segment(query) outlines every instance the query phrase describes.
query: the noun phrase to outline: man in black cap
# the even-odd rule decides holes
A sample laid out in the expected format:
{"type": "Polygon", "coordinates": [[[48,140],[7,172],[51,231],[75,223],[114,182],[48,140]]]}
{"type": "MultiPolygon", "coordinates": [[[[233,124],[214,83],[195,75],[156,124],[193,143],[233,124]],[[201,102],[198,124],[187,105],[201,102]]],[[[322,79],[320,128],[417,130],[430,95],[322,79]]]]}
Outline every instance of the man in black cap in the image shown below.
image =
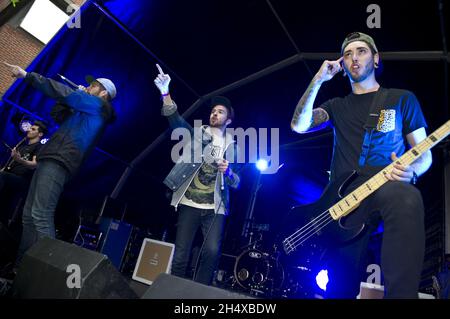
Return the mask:
{"type": "Polygon", "coordinates": [[[370,234],[377,226],[380,221],[384,221],[384,230],[381,257],[381,264],[384,275],[385,298],[417,298],[424,254],[425,237],[424,230],[424,209],[421,194],[413,185],[418,177],[427,171],[432,161],[431,152],[427,151],[411,165],[403,165],[396,159],[406,151],[405,145],[412,147],[426,138],[426,124],[419,102],[412,92],[404,90],[382,88],[376,80],[375,71],[380,65],[380,56],[374,41],[369,35],[355,31],[347,36],[341,46],[341,58],[335,61],[325,61],[322,65],[296,107],[290,126],[295,132],[302,133],[316,130],[329,126],[334,127],[334,146],[331,167],[331,183],[355,169],[361,175],[349,186],[348,191],[353,190],[389,164],[395,161],[393,171],[384,175],[388,181],[361,203],[360,207],[349,215],[348,225],[366,222],[369,226],[364,234],[336,250],[328,268],[330,280],[327,289],[328,296],[332,298],[353,298],[358,294],[360,282],[364,280],[365,267],[364,260],[370,234]],[[313,109],[313,105],[319,89],[323,83],[331,79],[342,70],[349,78],[353,92],[343,98],[334,98],[313,109]],[[367,125],[370,113],[380,114],[375,120],[373,130],[367,125]]]}
{"type": "Polygon", "coordinates": [[[178,218],[174,258],[172,266],[172,274],[182,277],[186,276],[188,262],[190,257],[192,244],[197,230],[201,228],[203,240],[194,274],[194,280],[207,285],[211,284],[219,260],[224,230],[225,218],[229,211],[229,187],[237,188],[240,180],[233,163],[236,163],[236,147],[232,135],[226,132],[226,127],[233,121],[234,111],[229,100],[224,97],[215,97],[211,103],[212,107],[209,120],[209,126],[204,126],[193,128],[179,115],[176,105],[170,96],[169,91],[170,76],[164,73],[158,64],[159,73],[154,82],[161,93],[163,101],[162,115],[168,118],[171,128],[176,129],[184,128],[185,131],[179,133],[187,133],[191,138],[183,148],[183,157],[171,159],[176,163],[164,182],[173,193],[171,203],[179,213],[178,218]],[[199,130],[199,140],[196,136],[195,130],[199,130]]]}

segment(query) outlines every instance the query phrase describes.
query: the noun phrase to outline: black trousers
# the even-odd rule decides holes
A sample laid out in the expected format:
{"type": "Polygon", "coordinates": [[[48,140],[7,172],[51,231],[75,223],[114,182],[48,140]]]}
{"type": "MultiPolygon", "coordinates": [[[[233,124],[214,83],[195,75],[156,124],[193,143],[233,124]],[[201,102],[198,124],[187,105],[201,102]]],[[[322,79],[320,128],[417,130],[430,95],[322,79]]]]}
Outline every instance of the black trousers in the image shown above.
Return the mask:
{"type": "Polygon", "coordinates": [[[370,235],[382,219],[384,228],[381,251],[381,269],[384,276],[385,298],[418,298],[418,292],[423,264],[425,245],[424,208],[421,194],[413,185],[403,182],[389,181],[365,200],[361,204],[357,211],[349,215],[348,223],[355,224],[364,221],[368,223],[368,229],[360,236],[351,242],[333,251],[328,265],[329,281],[327,288],[327,298],[355,298],[359,292],[360,281],[366,281],[368,275],[365,271],[367,266],[366,259],[367,251],[370,235]]]}
{"type": "Polygon", "coordinates": [[[195,262],[196,266],[194,272],[194,280],[201,283],[208,285],[212,283],[213,277],[219,261],[221,253],[221,249],[224,231],[225,217],[223,214],[215,214],[213,209],[200,209],[184,205],[178,205],[179,212],[175,245],[175,251],[171,271],[174,276],[186,277],[186,273],[189,259],[191,254],[192,243],[198,229],[201,228],[203,239],[203,243],[200,249],[199,256],[199,260],[195,262]]]}
{"type": "Polygon", "coordinates": [[[7,172],[0,172],[0,220],[3,224],[7,225],[9,219],[10,219],[18,199],[22,196],[25,196],[28,189],[29,183],[29,179],[7,172]]]}

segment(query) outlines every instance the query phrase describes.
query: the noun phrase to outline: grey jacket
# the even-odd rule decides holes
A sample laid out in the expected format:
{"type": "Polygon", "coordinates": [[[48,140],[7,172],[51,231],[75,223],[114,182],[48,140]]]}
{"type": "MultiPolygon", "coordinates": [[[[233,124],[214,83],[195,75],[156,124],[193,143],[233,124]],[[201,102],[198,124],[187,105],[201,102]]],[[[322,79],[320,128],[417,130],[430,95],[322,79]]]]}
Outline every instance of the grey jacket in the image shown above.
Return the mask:
{"type": "MultiPolygon", "coordinates": [[[[192,154],[185,154],[179,159],[165,179],[163,183],[173,191],[171,205],[177,209],[177,207],[193,179],[205,161],[202,155],[200,162],[194,160],[194,154],[202,154],[205,148],[210,147],[211,136],[205,130],[208,126],[202,126],[203,139],[197,141],[193,127],[182,118],[178,112],[175,102],[173,105],[163,105],[162,111],[162,115],[168,118],[171,129],[181,128],[185,128],[189,130],[193,139],[194,143],[188,142],[183,149],[184,152],[188,151],[192,154]],[[183,161],[183,158],[189,158],[189,161],[183,161]]],[[[241,166],[237,164],[237,147],[231,135],[227,133],[225,137],[225,158],[229,161],[232,172],[232,176],[226,176],[222,182],[222,174],[217,174],[215,185],[214,199],[215,209],[215,213],[228,215],[229,211],[229,187],[238,188],[240,179],[237,173],[241,166]]]]}

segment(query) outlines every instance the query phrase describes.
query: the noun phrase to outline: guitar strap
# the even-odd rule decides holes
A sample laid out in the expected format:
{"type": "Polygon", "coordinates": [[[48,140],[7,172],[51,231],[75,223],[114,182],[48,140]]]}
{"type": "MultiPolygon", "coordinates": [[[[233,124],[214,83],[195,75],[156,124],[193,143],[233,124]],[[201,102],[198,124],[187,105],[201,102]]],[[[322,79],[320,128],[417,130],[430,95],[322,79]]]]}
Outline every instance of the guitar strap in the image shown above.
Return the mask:
{"type": "Polygon", "coordinates": [[[364,126],[365,130],[365,134],[362,146],[362,150],[360,155],[359,164],[360,167],[364,167],[369,153],[371,140],[373,132],[377,126],[382,108],[383,108],[387,95],[388,89],[380,87],[373,98],[371,106],[369,111],[369,115],[364,126]]]}

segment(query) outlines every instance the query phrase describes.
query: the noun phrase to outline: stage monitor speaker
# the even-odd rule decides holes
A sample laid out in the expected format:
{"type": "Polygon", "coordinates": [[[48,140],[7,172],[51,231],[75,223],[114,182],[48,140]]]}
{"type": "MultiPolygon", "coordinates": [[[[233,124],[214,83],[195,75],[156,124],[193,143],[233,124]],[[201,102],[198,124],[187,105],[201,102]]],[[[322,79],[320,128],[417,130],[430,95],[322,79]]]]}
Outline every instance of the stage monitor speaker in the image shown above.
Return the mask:
{"type": "Polygon", "coordinates": [[[252,297],[232,292],[215,287],[204,285],[190,280],[167,274],[161,273],[142,297],[142,299],[255,299],[252,297]]]}
{"type": "MultiPolygon", "coordinates": [[[[360,292],[358,296],[357,295],[357,299],[383,299],[384,297],[384,286],[365,282],[361,282],[360,285],[360,292]]],[[[418,298],[421,299],[435,299],[434,295],[419,292],[418,294],[418,298]]]]}
{"type": "Polygon", "coordinates": [[[68,299],[117,299],[121,298],[128,299],[134,299],[138,297],[130,287],[128,283],[111,263],[105,255],[58,240],[47,238],[43,238],[28,250],[24,256],[13,284],[12,291],[13,298],[45,298],[68,299]]]}
{"type": "Polygon", "coordinates": [[[0,266],[4,266],[6,264],[14,261],[17,248],[18,248],[18,241],[16,237],[4,224],[0,222],[0,266]]]}

